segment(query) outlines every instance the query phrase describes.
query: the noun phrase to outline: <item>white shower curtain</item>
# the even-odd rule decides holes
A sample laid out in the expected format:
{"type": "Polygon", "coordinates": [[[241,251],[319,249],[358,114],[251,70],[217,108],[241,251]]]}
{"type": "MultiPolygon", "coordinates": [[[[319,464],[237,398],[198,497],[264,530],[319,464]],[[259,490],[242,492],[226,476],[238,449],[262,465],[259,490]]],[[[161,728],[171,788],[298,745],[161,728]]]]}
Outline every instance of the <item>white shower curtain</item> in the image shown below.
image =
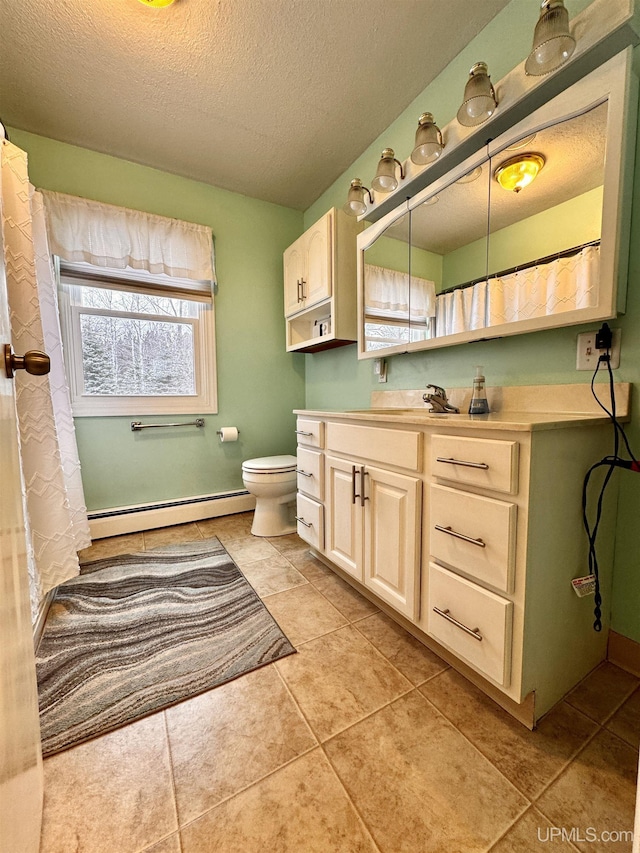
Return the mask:
{"type": "Polygon", "coordinates": [[[64,371],[55,282],[47,241],[42,198],[29,184],[26,153],[5,140],[0,146],[0,201],[13,345],[19,355],[31,349],[44,350],[51,358],[51,371],[48,376],[32,376],[23,371],[16,373],[16,397],[24,491],[25,514],[31,547],[29,556],[32,612],[35,618],[41,601],[49,590],[79,573],[77,551],[91,544],[68,390],[64,371]]]}

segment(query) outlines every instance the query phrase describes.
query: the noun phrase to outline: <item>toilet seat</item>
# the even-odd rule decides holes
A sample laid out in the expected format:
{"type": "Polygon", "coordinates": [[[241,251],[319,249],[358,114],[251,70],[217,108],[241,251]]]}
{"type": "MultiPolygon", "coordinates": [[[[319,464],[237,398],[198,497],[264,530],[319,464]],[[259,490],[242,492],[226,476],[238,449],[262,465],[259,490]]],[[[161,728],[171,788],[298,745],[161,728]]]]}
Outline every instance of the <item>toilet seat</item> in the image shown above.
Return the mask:
{"type": "Polygon", "coordinates": [[[276,456],[257,458],[246,460],[242,465],[242,471],[249,473],[266,474],[285,473],[295,471],[297,463],[296,457],[289,455],[280,455],[276,456]]]}

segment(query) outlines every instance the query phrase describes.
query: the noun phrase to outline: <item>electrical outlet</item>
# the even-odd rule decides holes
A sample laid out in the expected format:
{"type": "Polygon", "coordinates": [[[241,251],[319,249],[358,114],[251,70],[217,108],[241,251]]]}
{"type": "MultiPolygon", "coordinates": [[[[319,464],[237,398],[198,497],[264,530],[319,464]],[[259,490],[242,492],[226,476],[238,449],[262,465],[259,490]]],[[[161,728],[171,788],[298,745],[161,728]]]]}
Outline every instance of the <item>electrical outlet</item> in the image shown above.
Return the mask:
{"type": "MultiPolygon", "coordinates": [[[[577,352],[576,369],[594,372],[598,363],[600,355],[605,354],[606,350],[600,350],[595,347],[596,330],[579,334],[577,340],[577,352]]],[[[610,360],[611,368],[615,369],[620,366],[621,328],[612,329],[612,345],[610,355],[610,360]]]]}

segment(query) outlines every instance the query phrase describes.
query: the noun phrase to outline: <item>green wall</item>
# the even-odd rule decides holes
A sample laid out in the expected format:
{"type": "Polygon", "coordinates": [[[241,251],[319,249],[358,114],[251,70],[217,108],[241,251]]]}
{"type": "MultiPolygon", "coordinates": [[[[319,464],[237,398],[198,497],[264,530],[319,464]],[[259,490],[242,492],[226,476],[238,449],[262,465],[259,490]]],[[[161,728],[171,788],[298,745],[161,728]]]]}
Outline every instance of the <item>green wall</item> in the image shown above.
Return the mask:
{"type": "Polygon", "coordinates": [[[304,355],[286,353],[283,313],[282,252],[302,231],[302,213],[226,191],[214,187],[17,130],[11,130],[11,140],[28,152],[30,181],[39,187],[208,225],[214,230],[219,294],[215,297],[218,380],[218,415],[205,414],[206,427],[131,433],[130,420],[173,421],[170,417],[131,416],[75,419],[87,504],[90,510],[205,494],[242,488],[241,462],[250,457],[295,452],[293,409],[304,406],[304,355]],[[215,429],[232,424],[241,430],[238,443],[220,443],[215,429]]]}
{"type": "MultiPolygon", "coordinates": [[[[357,361],[355,346],[306,356],[306,404],[308,408],[359,408],[369,406],[371,391],[381,389],[415,389],[432,382],[450,388],[471,385],[475,364],[483,363],[489,384],[502,385],[576,383],[590,381],[590,374],[575,371],[576,336],[587,327],[572,327],[388,358],[388,385],[380,386],[373,374],[372,360],[357,361]]],[[[442,127],[455,117],[470,66],[479,59],[487,60],[493,80],[499,80],[528,54],[539,5],[523,0],[513,0],[359,158],[305,213],[305,226],[311,224],[329,207],[343,204],[351,177],[360,176],[367,185],[374,172],[383,146],[393,146],[400,161],[410,156],[418,115],[429,109],[442,127]]],[[[636,535],[640,490],[640,478],[626,471],[618,472],[620,483],[613,600],[604,604],[613,608],[613,629],[640,642],[640,558],[636,535]]],[[[637,402],[640,391],[640,174],[629,171],[626,180],[633,183],[628,299],[626,313],[612,324],[622,329],[621,366],[615,373],[616,380],[635,384],[633,420],[628,429],[636,453],[640,453],[640,419],[637,402]]],[[[566,2],[571,18],[588,5],[587,0],[566,2]]],[[[636,49],[636,60],[640,60],[640,49],[636,49]]]]}

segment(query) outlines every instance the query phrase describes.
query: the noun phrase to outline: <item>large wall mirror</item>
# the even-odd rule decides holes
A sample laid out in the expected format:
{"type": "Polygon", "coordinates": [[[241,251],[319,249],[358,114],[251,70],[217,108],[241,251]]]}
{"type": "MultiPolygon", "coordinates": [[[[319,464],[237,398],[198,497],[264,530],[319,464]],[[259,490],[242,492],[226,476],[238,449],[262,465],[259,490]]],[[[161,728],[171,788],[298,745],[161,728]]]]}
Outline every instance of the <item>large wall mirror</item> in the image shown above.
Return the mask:
{"type": "Polygon", "coordinates": [[[504,134],[358,235],[360,337],[359,357],[421,349],[611,318],[623,307],[628,247],[628,213],[625,209],[623,176],[635,127],[635,80],[631,75],[629,50],[578,82],[504,134]],[[524,173],[537,166],[539,172],[528,184],[519,188],[524,173]]]}

